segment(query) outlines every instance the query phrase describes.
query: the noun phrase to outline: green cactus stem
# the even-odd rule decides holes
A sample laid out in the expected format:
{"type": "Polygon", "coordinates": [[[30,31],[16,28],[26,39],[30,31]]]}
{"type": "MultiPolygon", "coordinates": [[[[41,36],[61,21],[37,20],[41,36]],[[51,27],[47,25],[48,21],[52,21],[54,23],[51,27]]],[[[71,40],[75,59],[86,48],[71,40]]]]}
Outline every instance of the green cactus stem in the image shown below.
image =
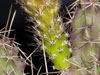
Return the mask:
{"type": "Polygon", "coordinates": [[[77,69],[77,70],[79,74],[76,75],[92,75],[90,74],[96,75],[100,75],[100,70],[99,70],[100,65],[99,61],[100,57],[100,1],[98,0],[79,0],[78,3],[80,6],[80,7],[76,9],[74,16],[74,18],[72,22],[72,27],[71,38],[70,43],[71,41],[73,51],[73,55],[71,59],[72,62],[80,66],[81,67],[76,67],[75,70],[77,69]],[[83,69],[84,68],[86,69],[83,69]],[[80,69],[82,70],[79,70],[80,69]]]}
{"type": "Polygon", "coordinates": [[[19,52],[18,48],[14,47],[11,45],[11,41],[7,38],[3,38],[3,40],[1,37],[0,42],[0,75],[23,75],[24,73],[25,63],[23,62],[24,60],[19,58],[18,56],[18,52],[19,52]]]}
{"type": "Polygon", "coordinates": [[[19,2],[25,10],[25,11],[31,18],[37,22],[38,35],[39,34],[41,38],[41,39],[45,40],[43,41],[46,53],[53,63],[55,68],[58,69],[64,69],[69,67],[70,65],[71,64],[64,59],[66,59],[70,57],[70,51],[68,47],[68,42],[66,41],[68,37],[69,37],[67,33],[64,32],[64,28],[61,20],[61,17],[58,16],[58,12],[60,7],[59,2],[61,1],[57,0],[19,0],[19,2]]]}

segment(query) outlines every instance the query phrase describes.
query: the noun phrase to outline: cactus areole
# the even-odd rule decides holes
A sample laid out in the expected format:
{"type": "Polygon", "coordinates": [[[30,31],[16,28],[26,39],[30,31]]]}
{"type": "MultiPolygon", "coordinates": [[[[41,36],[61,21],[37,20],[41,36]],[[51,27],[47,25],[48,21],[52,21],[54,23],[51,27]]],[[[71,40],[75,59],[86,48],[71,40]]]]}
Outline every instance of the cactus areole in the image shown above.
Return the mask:
{"type": "Polygon", "coordinates": [[[67,41],[66,40],[69,36],[68,37],[67,33],[64,33],[63,26],[61,20],[62,19],[58,16],[59,6],[60,8],[59,2],[61,1],[57,0],[19,0],[20,3],[25,10],[25,11],[31,18],[37,22],[37,26],[38,32],[41,37],[42,40],[43,38],[44,48],[48,56],[51,60],[53,63],[55,68],[58,69],[64,69],[69,67],[70,66],[69,62],[66,61],[66,59],[70,57],[70,51],[68,47],[67,41]]]}

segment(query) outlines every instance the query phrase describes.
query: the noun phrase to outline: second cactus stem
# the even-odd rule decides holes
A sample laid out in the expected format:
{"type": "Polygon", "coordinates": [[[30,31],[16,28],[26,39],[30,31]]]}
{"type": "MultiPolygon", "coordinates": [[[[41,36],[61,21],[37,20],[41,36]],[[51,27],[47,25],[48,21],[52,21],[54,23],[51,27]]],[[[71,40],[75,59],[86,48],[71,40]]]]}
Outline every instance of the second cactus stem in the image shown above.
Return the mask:
{"type": "Polygon", "coordinates": [[[38,33],[43,41],[44,45],[44,50],[45,48],[46,53],[53,63],[55,68],[58,69],[64,69],[69,67],[70,65],[70,63],[65,60],[70,57],[70,51],[68,47],[68,42],[66,41],[69,36],[67,35],[69,34],[64,32],[64,27],[61,21],[61,17],[58,16],[58,12],[60,7],[59,2],[61,1],[57,0],[19,0],[20,3],[25,10],[25,11],[32,19],[36,21],[37,25],[36,24],[37,28],[36,28],[38,33]]]}
{"type": "Polygon", "coordinates": [[[19,58],[18,53],[19,53],[19,49],[18,48],[11,45],[11,40],[8,39],[10,38],[5,37],[4,38],[0,38],[0,75],[24,75],[25,73],[24,74],[24,69],[26,64],[23,62],[24,60],[19,58]]]}
{"type": "Polygon", "coordinates": [[[71,75],[100,75],[100,60],[99,62],[100,58],[100,1],[98,0],[77,0],[77,3],[80,7],[77,8],[74,15],[74,19],[72,21],[72,29],[70,43],[71,41],[73,51],[72,58],[70,59],[73,64],[72,68],[69,71],[71,75]]]}

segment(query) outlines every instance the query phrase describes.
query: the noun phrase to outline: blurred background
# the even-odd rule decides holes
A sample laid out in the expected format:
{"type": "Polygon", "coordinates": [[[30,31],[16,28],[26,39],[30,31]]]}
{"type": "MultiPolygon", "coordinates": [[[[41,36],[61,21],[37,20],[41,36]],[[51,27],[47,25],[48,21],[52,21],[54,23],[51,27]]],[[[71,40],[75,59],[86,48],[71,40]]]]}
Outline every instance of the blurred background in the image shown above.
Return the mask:
{"type": "MultiPolygon", "coordinates": [[[[36,41],[32,40],[32,36],[34,35],[31,31],[30,33],[30,29],[28,29],[28,26],[32,25],[32,23],[28,21],[27,22],[28,18],[24,12],[21,8],[19,4],[18,5],[17,0],[0,0],[0,29],[4,27],[6,26],[4,25],[6,25],[9,12],[11,6],[12,4],[12,10],[10,18],[10,22],[12,17],[12,16],[15,10],[17,10],[17,11],[13,24],[12,29],[13,29],[15,30],[10,33],[10,37],[13,38],[15,37],[15,41],[16,41],[22,45],[19,45],[19,47],[28,55],[35,49],[37,45],[31,45],[32,43],[34,44],[35,42],[36,41]]],[[[42,55],[38,56],[38,55],[34,57],[36,58],[33,58],[33,64],[36,65],[36,69],[33,70],[37,73],[38,69],[41,65],[41,63],[44,63],[43,59],[42,61],[43,56],[42,55]]],[[[66,6],[70,5],[71,3],[75,1],[76,0],[62,0],[61,5],[61,9],[62,11],[65,7],[66,6]]],[[[26,67],[25,72],[29,72],[30,69],[31,71],[31,68],[27,66],[27,69],[26,67]]],[[[43,69],[42,69],[42,70],[46,71],[43,69]]]]}

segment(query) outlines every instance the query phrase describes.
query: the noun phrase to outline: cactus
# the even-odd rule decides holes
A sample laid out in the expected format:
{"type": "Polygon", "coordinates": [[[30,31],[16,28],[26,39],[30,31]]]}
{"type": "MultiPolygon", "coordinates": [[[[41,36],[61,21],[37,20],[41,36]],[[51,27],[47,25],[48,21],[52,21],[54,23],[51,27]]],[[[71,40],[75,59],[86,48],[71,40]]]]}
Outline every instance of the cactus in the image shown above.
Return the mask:
{"type": "Polygon", "coordinates": [[[3,75],[10,75],[8,74],[13,75],[23,75],[24,73],[25,63],[23,62],[24,60],[19,58],[18,55],[19,51],[18,48],[11,45],[10,46],[11,42],[9,39],[10,38],[3,37],[5,38],[0,38],[0,74],[3,75]]]}
{"type": "Polygon", "coordinates": [[[77,3],[79,6],[75,11],[74,17],[72,21],[72,31],[70,35],[71,35],[71,39],[70,39],[72,50],[72,56],[69,61],[73,64],[72,65],[70,69],[67,69],[67,71],[71,72],[68,75],[100,75],[100,48],[99,44],[100,46],[100,25],[99,27],[100,23],[100,1],[98,0],[77,0],[77,3]],[[74,74],[73,73],[74,71],[74,74]]]}
{"type": "Polygon", "coordinates": [[[35,28],[36,27],[35,29],[40,37],[42,41],[41,40],[42,45],[44,44],[44,46],[42,46],[42,49],[43,49],[47,52],[46,53],[53,63],[55,68],[57,69],[61,69],[59,70],[67,68],[71,65],[70,64],[69,62],[64,59],[66,59],[70,57],[70,49],[68,47],[68,43],[69,45],[71,44],[67,42],[68,37],[69,37],[68,33],[65,33],[64,31],[64,27],[62,23],[61,18],[58,14],[60,6],[59,2],[60,4],[60,1],[58,0],[19,0],[19,2],[22,6],[27,14],[28,14],[34,22],[34,20],[36,21],[35,26],[36,24],[35,28]]]}

